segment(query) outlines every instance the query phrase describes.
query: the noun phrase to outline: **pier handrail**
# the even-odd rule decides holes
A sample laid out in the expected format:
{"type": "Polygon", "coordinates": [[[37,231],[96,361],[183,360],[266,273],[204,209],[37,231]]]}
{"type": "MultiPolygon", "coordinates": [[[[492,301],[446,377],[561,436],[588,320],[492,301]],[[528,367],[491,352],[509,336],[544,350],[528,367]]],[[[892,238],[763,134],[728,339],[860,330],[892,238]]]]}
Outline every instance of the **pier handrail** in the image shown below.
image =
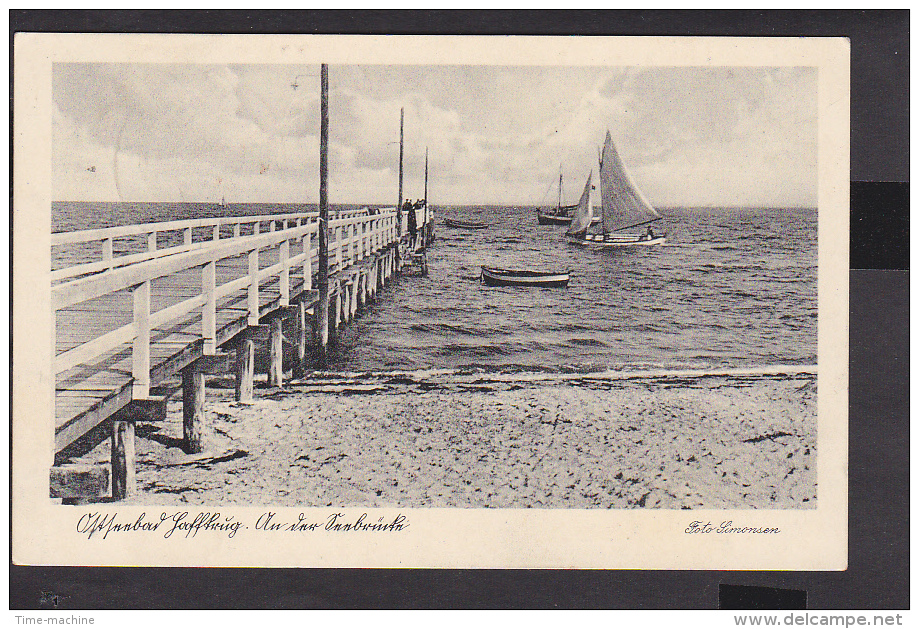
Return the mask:
{"type": "MultiPolygon", "coordinates": [[[[165,254],[156,252],[179,253],[193,249],[193,234],[195,229],[212,228],[211,237],[206,242],[221,240],[221,227],[233,227],[233,233],[229,238],[236,238],[260,233],[262,223],[270,222],[269,230],[273,232],[279,225],[281,230],[300,226],[302,222],[318,220],[318,212],[294,213],[205,218],[168,221],[94,229],[51,233],[51,247],[98,242],[102,243],[101,260],[93,262],[82,262],[51,271],[52,281],[108,270],[159,257],[165,254]],[[147,236],[147,252],[115,257],[114,252],[114,239],[133,236],[147,236]],[[183,232],[183,244],[162,248],[158,248],[158,234],[169,232],[183,232]],[[251,234],[242,234],[243,225],[251,226],[251,234]]],[[[339,211],[336,220],[348,219],[368,215],[367,208],[339,211]]]]}
{"type": "MultiPolygon", "coordinates": [[[[53,312],[114,292],[131,289],[135,303],[132,322],[74,347],[56,356],[53,373],[59,374],[133,340],[132,373],[135,399],[147,397],[150,384],[150,332],[187,314],[197,308],[202,308],[202,334],[205,355],[216,352],[216,300],[247,289],[247,316],[251,326],[259,322],[259,285],[262,280],[278,275],[281,305],[288,305],[290,296],[290,271],[302,266],[304,289],[311,289],[313,262],[318,250],[312,247],[312,234],[318,233],[318,220],[296,227],[216,242],[199,243],[202,247],[136,263],[103,273],[51,286],[51,300],[53,312]],[[155,312],[150,311],[151,282],[155,279],[202,266],[202,288],[200,294],[155,312]],[[249,274],[219,285],[216,284],[216,264],[219,260],[248,254],[249,274]],[[279,262],[263,269],[259,268],[258,257],[262,249],[280,247],[279,262]],[[298,239],[304,242],[303,252],[294,256],[289,255],[290,241],[298,239]]],[[[330,270],[340,271],[371,252],[378,251],[395,241],[395,212],[382,212],[329,221],[336,231],[336,241],[330,244],[330,257],[335,254],[336,262],[330,270]],[[351,232],[347,240],[341,236],[342,227],[349,227],[351,232]],[[354,238],[354,226],[359,226],[362,238],[354,238]]]]}
{"type": "MultiPolygon", "coordinates": [[[[263,215],[250,215],[176,220],[73,231],[55,232],[51,234],[51,245],[56,246],[66,244],[73,244],[136,235],[147,234],[154,232],[178,231],[183,229],[244,224],[301,219],[312,219],[318,217],[318,212],[303,212],[263,215]]],[[[355,210],[346,210],[339,212],[339,215],[354,215],[367,213],[366,207],[355,210]]]]}

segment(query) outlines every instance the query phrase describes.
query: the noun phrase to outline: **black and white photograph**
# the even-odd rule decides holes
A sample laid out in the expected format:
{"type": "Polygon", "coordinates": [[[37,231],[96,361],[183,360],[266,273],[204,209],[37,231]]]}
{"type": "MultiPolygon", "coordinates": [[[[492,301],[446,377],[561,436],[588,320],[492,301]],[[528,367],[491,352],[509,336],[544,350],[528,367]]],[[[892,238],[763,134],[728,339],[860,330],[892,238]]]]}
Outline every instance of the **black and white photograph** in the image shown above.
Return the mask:
{"type": "Polygon", "coordinates": [[[40,61],[49,83],[38,89],[46,178],[14,209],[23,234],[44,234],[14,259],[15,289],[42,306],[31,323],[40,377],[28,390],[47,418],[32,417],[13,445],[39,453],[16,477],[31,507],[56,513],[63,556],[88,557],[102,548],[130,561],[174,564],[165,547],[208,541],[227,551],[211,565],[233,564],[236,547],[271,529],[313,532],[302,548],[265,551],[264,566],[356,561],[334,541],[329,558],[309,559],[329,531],[362,531],[370,545],[395,544],[367,561],[382,566],[417,542],[390,542],[401,534],[450,539],[434,522],[488,521],[477,534],[502,552],[425,548],[409,564],[477,565],[679,567],[845,568],[846,304],[847,222],[846,167],[847,119],[829,95],[848,92],[840,42],[786,41],[693,45],[692,39],[635,45],[615,38],[576,44],[563,38],[511,38],[490,48],[479,38],[372,39],[311,37],[265,38],[247,49],[244,38],[88,38],[54,41],[58,54],[40,61]],[[633,535],[699,541],[696,551],[649,559],[616,550],[633,535]],[[577,554],[551,542],[568,516],[585,532],[577,554]],[[531,558],[504,521],[553,530],[536,532],[531,558]],[[111,46],[85,53],[88,40],[111,46]],[[146,548],[122,552],[128,538],[146,548]]]}

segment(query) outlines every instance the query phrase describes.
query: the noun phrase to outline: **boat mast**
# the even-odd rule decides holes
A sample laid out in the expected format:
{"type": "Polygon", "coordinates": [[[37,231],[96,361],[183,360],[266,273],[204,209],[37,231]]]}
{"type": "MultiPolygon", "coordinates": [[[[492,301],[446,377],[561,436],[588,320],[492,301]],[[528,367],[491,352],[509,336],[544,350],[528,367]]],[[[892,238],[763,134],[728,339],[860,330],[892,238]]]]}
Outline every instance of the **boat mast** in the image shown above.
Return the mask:
{"type": "Polygon", "coordinates": [[[430,216],[428,201],[428,148],[426,146],[425,155],[424,195],[423,219],[422,236],[422,250],[425,250],[427,245],[430,216]]]}
{"type": "Polygon", "coordinates": [[[401,238],[402,230],[402,214],[403,192],[403,162],[404,140],[404,107],[400,109],[400,130],[399,153],[399,198],[397,206],[397,235],[401,238]]]}
{"type": "Polygon", "coordinates": [[[598,157],[598,166],[599,184],[601,187],[601,228],[605,239],[607,232],[605,226],[606,221],[602,219],[603,214],[608,211],[602,204],[602,187],[604,186],[603,179],[603,156],[601,148],[598,145],[597,149],[598,157]]]}
{"type": "Polygon", "coordinates": [[[319,302],[317,315],[319,342],[319,357],[320,365],[325,369],[327,362],[326,350],[329,334],[329,294],[328,259],[328,148],[329,126],[328,85],[328,64],[321,64],[320,137],[320,150],[319,173],[320,180],[319,197],[319,223],[318,236],[319,254],[318,277],[319,302]]]}
{"type": "Polygon", "coordinates": [[[560,163],[559,183],[558,190],[558,197],[557,208],[561,209],[562,193],[562,168],[560,163]]]}

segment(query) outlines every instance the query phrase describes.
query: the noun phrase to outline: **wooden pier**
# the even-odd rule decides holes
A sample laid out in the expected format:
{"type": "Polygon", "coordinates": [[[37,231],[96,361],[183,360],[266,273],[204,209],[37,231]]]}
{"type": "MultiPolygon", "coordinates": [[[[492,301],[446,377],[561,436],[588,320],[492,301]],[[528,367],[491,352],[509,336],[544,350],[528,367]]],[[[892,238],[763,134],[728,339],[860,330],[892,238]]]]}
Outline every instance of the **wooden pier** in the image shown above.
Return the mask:
{"type": "Polygon", "coordinates": [[[69,500],[128,497],[134,493],[134,421],[164,419],[167,395],[162,383],[182,376],[184,447],[189,454],[205,450],[209,436],[205,392],[205,374],[235,374],[237,400],[243,404],[252,400],[256,342],[268,337],[268,384],[281,387],[285,378],[283,322],[292,318],[296,329],[294,374],[307,368],[313,350],[322,357],[330,334],[349,322],[403,266],[415,264],[426,272],[425,246],[433,240],[433,216],[426,207],[417,212],[420,249],[410,246],[397,209],[341,212],[323,224],[317,212],[167,222],[52,234],[53,256],[66,259],[68,250],[79,250],[79,263],[59,265],[51,274],[56,347],[54,357],[55,466],[51,470],[51,497],[69,500]],[[67,463],[106,439],[112,439],[112,465],[83,467],[67,463]],[[96,260],[85,262],[87,251],[96,251],[96,260]],[[319,321],[322,312],[330,313],[326,322],[319,321]]]}

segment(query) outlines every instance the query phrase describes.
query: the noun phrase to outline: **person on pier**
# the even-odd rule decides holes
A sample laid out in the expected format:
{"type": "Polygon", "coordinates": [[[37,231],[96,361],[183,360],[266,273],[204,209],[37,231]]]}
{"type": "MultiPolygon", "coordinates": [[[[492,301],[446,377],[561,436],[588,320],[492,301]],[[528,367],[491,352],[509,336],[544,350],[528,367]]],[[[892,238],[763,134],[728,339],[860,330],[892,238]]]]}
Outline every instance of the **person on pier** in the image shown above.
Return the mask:
{"type": "Polygon", "coordinates": [[[404,209],[408,214],[408,229],[410,237],[409,247],[413,253],[416,249],[417,223],[415,205],[406,200],[404,209]]]}

